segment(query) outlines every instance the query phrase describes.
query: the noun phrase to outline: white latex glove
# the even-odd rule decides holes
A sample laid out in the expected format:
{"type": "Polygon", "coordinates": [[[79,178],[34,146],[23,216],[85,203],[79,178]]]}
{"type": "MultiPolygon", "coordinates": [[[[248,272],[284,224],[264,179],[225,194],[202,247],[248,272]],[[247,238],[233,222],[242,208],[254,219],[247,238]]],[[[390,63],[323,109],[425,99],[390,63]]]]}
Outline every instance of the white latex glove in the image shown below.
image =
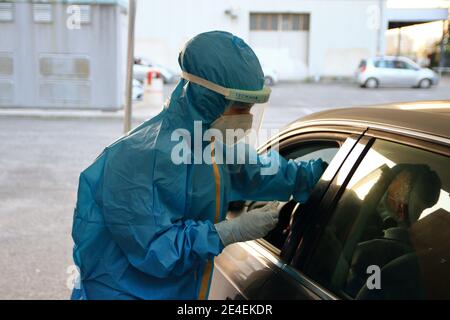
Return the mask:
{"type": "Polygon", "coordinates": [[[259,239],[267,235],[277,225],[279,212],[278,208],[279,202],[272,202],[261,208],[255,209],[245,213],[234,219],[230,220],[226,220],[214,225],[224,246],[227,246],[233,243],[259,239]]]}

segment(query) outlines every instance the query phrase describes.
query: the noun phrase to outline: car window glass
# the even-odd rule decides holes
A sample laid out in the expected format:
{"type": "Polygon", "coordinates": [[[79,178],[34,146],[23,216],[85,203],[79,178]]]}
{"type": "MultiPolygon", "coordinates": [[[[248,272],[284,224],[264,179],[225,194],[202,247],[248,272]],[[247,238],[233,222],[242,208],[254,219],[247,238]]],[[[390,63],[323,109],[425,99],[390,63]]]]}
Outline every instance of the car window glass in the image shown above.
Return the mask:
{"type": "Polygon", "coordinates": [[[382,60],[377,60],[374,62],[374,66],[377,68],[385,68],[385,62],[382,60]]]}
{"type": "Polygon", "coordinates": [[[417,67],[410,63],[406,62],[405,61],[405,65],[407,69],[412,70],[418,70],[419,67],[417,67]]]}
{"type": "MultiPolygon", "coordinates": [[[[310,142],[305,142],[289,147],[285,150],[281,150],[281,154],[288,159],[293,159],[299,161],[305,161],[314,160],[320,158],[329,164],[338,151],[340,147],[339,143],[336,141],[312,141],[310,142]]],[[[265,238],[270,244],[279,249],[281,249],[289,233],[289,227],[292,213],[296,205],[295,201],[291,201],[283,206],[280,211],[279,222],[275,229],[270,232],[265,238]]]]}
{"type": "Polygon", "coordinates": [[[375,64],[376,67],[379,68],[395,68],[395,62],[391,60],[378,60],[375,64]]]}
{"type": "Polygon", "coordinates": [[[304,143],[292,148],[290,148],[288,152],[283,154],[285,158],[289,159],[293,159],[299,161],[308,161],[320,158],[328,163],[330,163],[333,158],[336,154],[339,149],[339,143],[332,141],[319,141],[315,142],[310,142],[304,143]]]}
{"type": "Polygon", "coordinates": [[[408,69],[408,66],[404,61],[396,60],[394,62],[394,68],[399,69],[408,69]]]}
{"type": "Polygon", "coordinates": [[[381,140],[377,140],[372,147],[353,175],[322,233],[312,255],[303,271],[314,280],[336,294],[344,298],[367,299],[450,299],[450,213],[450,184],[449,157],[408,146],[381,140]]]}

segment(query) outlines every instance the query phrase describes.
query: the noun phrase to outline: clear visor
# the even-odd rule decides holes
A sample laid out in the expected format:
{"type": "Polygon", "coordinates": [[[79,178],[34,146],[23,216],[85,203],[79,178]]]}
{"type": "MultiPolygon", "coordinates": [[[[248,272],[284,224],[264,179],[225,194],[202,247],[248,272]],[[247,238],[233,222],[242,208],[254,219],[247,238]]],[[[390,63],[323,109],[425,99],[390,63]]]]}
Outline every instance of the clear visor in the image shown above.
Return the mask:
{"type": "MultiPolygon", "coordinates": [[[[251,146],[255,147],[259,144],[261,136],[261,131],[264,119],[264,115],[266,110],[271,93],[271,89],[265,86],[260,90],[253,91],[228,88],[223,87],[219,85],[197,76],[183,71],[181,75],[183,79],[204,87],[222,95],[231,102],[229,108],[243,109],[247,109],[251,106],[250,112],[251,116],[251,126],[248,126],[249,120],[248,110],[240,114],[233,112],[232,118],[231,120],[237,124],[236,127],[245,127],[245,134],[242,133],[236,134],[236,138],[232,139],[226,139],[226,134],[224,134],[224,140],[235,143],[243,141],[251,146]]],[[[218,127],[223,131],[227,126],[223,121],[218,127]]],[[[233,125],[228,126],[233,127],[233,125]]]]}
{"type": "Polygon", "coordinates": [[[255,104],[251,109],[250,113],[252,114],[253,118],[252,127],[251,132],[248,133],[245,138],[246,140],[245,142],[252,146],[256,148],[262,141],[260,141],[261,134],[261,130],[263,125],[265,113],[267,109],[268,105],[267,101],[266,103],[259,104],[255,104]]]}
{"type": "MultiPolygon", "coordinates": [[[[246,106],[240,102],[231,101],[229,108],[236,109],[234,113],[232,111],[233,117],[246,117],[250,115],[251,119],[251,126],[246,127],[245,132],[238,134],[239,138],[233,142],[244,142],[254,147],[255,147],[261,143],[261,130],[263,126],[265,112],[268,106],[268,103],[254,104],[249,111],[250,105],[246,106]]],[[[238,128],[241,126],[237,126],[238,128]]]]}

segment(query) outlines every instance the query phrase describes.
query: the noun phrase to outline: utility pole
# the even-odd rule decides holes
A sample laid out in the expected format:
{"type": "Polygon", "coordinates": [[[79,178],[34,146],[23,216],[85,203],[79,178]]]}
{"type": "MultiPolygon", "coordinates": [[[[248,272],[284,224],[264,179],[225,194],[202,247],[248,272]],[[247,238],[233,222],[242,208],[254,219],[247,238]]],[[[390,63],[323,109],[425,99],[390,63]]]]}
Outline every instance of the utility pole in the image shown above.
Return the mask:
{"type": "Polygon", "coordinates": [[[446,52],[445,50],[448,39],[448,35],[445,33],[449,32],[450,35],[450,27],[449,29],[448,27],[446,31],[446,20],[442,20],[443,26],[441,43],[440,44],[440,51],[439,70],[439,75],[442,76],[442,72],[446,64],[445,60],[446,56],[446,52]]]}
{"type": "Polygon", "coordinates": [[[131,129],[132,107],[132,88],[134,59],[134,39],[135,27],[136,5],[136,0],[129,0],[128,19],[128,32],[127,63],[126,86],[125,102],[124,119],[124,134],[128,133],[131,129]]]}
{"type": "Polygon", "coordinates": [[[402,27],[399,27],[398,30],[397,47],[397,56],[400,56],[401,54],[401,50],[402,34],[402,27]]]}
{"type": "Polygon", "coordinates": [[[378,21],[377,47],[376,50],[377,51],[377,55],[384,55],[385,53],[384,43],[385,33],[385,4],[385,0],[379,0],[378,7],[379,12],[378,21]]]}

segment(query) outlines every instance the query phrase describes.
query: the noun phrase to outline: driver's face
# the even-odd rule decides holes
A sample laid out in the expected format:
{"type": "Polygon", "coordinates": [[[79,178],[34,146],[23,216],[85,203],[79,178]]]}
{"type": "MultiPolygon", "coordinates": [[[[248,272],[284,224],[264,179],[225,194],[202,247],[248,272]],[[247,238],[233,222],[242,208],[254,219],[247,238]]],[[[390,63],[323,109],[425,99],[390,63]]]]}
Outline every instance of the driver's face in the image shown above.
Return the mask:
{"type": "Polygon", "coordinates": [[[399,221],[404,221],[407,219],[408,211],[408,201],[411,188],[412,174],[407,171],[403,171],[396,176],[389,186],[387,192],[387,201],[390,208],[392,212],[394,212],[396,216],[399,221]]]}
{"type": "Polygon", "coordinates": [[[235,102],[225,111],[223,115],[234,115],[249,114],[251,111],[252,106],[253,108],[253,104],[249,104],[237,102],[235,102]]]}

